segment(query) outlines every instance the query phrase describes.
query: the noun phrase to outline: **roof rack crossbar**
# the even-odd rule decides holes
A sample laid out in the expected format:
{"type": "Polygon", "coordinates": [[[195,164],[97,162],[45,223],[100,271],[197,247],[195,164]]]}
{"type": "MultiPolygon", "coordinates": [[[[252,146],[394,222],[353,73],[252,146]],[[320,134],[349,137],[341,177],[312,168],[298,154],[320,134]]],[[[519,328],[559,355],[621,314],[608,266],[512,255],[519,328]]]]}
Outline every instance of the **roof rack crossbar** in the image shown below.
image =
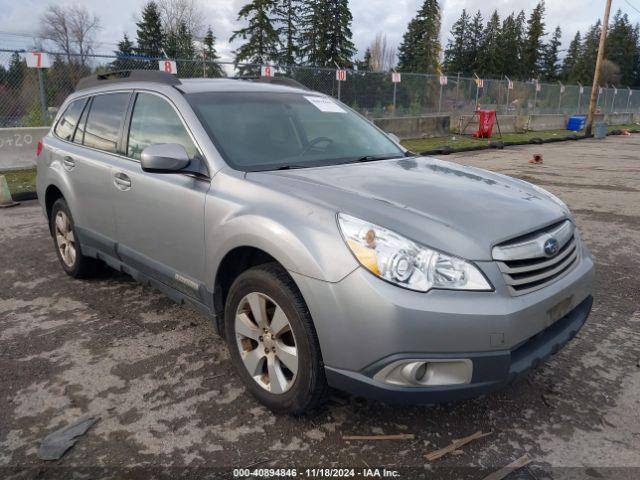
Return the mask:
{"type": "Polygon", "coordinates": [[[129,82],[149,82],[160,83],[168,85],[180,85],[181,81],[174,75],[162,71],[148,70],[120,70],[91,75],[80,79],[76,87],[76,91],[82,90],[107,84],[129,82]]]}

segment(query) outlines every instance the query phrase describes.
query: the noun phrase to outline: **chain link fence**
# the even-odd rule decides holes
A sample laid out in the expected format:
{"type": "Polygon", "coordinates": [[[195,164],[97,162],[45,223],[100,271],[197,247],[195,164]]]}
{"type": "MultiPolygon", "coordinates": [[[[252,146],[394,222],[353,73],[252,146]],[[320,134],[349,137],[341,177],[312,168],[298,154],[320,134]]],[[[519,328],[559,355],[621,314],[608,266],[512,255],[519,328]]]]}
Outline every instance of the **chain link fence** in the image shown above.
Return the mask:
{"type": "MultiPolygon", "coordinates": [[[[512,81],[510,89],[508,80],[484,79],[480,87],[475,79],[448,74],[445,81],[438,75],[402,73],[400,83],[393,83],[391,73],[348,70],[346,81],[337,82],[335,69],[301,66],[275,67],[275,75],[292,78],[309,88],[335,97],[370,118],[417,116],[439,114],[472,114],[478,107],[498,110],[499,114],[521,115],[538,114],[587,114],[591,86],[584,86],[512,81]]],[[[24,52],[0,49],[0,127],[44,126],[50,123],[57,109],[74,88],[80,78],[91,74],[116,70],[139,69],[158,70],[160,58],[124,57],[97,55],[84,58],[49,52],[54,61],[47,69],[28,68],[23,57],[24,52]]],[[[224,75],[259,76],[259,65],[240,65],[237,70],[232,63],[215,63],[199,60],[176,60],[178,76],[182,78],[209,78],[224,75]]],[[[598,109],[600,113],[640,113],[640,92],[627,89],[602,88],[598,97],[598,109]]]]}

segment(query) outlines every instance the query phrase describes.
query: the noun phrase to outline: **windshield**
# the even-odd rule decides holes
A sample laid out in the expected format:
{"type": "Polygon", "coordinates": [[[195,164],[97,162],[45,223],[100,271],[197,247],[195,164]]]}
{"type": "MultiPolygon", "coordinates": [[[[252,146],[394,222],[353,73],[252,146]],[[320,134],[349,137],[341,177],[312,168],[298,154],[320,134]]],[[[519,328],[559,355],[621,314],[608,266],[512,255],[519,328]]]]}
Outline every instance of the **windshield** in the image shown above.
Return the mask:
{"type": "Polygon", "coordinates": [[[220,92],[187,94],[187,98],[212,139],[228,163],[235,169],[246,171],[270,170],[281,168],[297,168],[399,157],[403,156],[403,152],[397,145],[365,119],[349,109],[327,97],[315,94],[281,93],[220,92]]]}

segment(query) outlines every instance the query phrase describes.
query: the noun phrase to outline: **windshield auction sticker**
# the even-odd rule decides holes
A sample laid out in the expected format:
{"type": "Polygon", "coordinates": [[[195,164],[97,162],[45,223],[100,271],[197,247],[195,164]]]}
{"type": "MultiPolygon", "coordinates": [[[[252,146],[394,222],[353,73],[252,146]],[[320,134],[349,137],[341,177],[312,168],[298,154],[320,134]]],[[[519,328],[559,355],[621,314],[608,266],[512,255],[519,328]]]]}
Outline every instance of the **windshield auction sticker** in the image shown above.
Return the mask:
{"type": "Polygon", "coordinates": [[[305,100],[306,99],[322,112],[341,113],[345,113],[347,112],[343,109],[336,103],[330,99],[325,97],[313,96],[304,96],[305,100]]]}

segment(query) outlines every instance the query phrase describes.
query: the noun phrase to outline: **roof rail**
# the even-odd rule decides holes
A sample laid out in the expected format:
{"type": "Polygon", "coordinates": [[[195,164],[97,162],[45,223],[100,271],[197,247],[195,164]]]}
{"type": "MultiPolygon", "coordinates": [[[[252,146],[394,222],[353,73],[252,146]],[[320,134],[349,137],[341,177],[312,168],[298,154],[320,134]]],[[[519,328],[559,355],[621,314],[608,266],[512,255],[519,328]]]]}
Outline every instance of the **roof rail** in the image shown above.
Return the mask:
{"type": "Polygon", "coordinates": [[[168,85],[177,85],[181,84],[180,80],[174,75],[162,71],[150,70],[120,70],[118,71],[109,72],[88,76],[80,79],[76,86],[76,91],[114,83],[131,82],[149,82],[160,83],[168,85]]]}
{"type": "Polygon", "coordinates": [[[269,77],[262,76],[254,78],[247,78],[256,82],[273,84],[287,86],[306,90],[310,90],[309,88],[296,80],[286,77],[281,76],[277,77],[269,77]]]}

